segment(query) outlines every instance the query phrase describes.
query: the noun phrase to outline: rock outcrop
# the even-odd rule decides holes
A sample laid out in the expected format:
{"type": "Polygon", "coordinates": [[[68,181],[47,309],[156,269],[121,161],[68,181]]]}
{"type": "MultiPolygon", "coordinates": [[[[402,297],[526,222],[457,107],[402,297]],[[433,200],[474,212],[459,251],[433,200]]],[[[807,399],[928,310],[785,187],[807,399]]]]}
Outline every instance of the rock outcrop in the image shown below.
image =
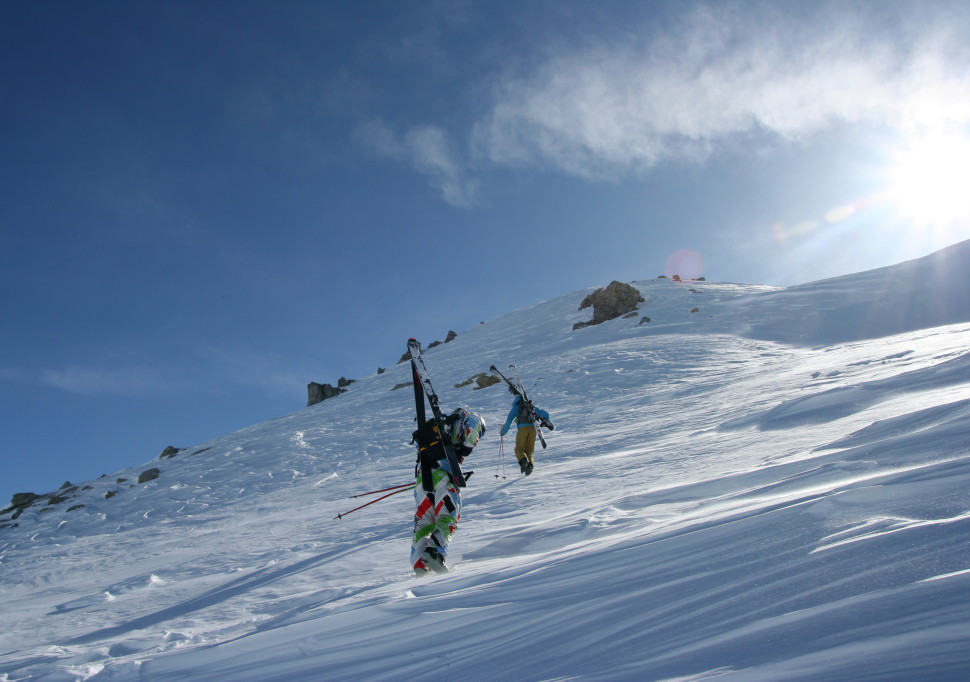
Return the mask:
{"type": "Polygon", "coordinates": [[[613,281],[607,287],[599,289],[585,297],[578,310],[583,310],[589,307],[593,306],[593,317],[591,321],[577,323],[573,326],[573,330],[594,325],[632,313],[637,310],[639,304],[645,300],[638,289],[629,284],[613,281]]]}
{"type": "Polygon", "coordinates": [[[322,384],[315,382],[311,382],[307,385],[308,397],[307,405],[308,407],[337,396],[346,391],[346,388],[354,382],[354,380],[342,377],[338,380],[336,388],[328,383],[322,384]]]}
{"type": "Polygon", "coordinates": [[[490,374],[483,373],[479,373],[464,381],[455,385],[454,388],[460,388],[475,383],[476,385],[473,390],[478,390],[501,382],[501,379],[490,374]]]}

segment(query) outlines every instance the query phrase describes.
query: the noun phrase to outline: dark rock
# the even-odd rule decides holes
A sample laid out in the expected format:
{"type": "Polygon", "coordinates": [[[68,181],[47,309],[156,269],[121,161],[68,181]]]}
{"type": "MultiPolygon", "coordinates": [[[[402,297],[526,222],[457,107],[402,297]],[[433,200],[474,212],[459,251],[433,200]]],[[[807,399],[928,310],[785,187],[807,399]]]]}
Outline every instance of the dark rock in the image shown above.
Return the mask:
{"type": "Polygon", "coordinates": [[[159,459],[166,459],[174,457],[179,453],[182,449],[169,445],[162,452],[159,456],[159,459]]]}
{"type": "Polygon", "coordinates": [[[316,382],[310,382],[307,387],[308,393],[308,398],[307,407],[311,406],[336,396],[346,391],[346,388],[337,388],[329,384],[320,384],[316,382]]]}
{"type": "Polygon", "coordinates": [[[159,478],[161,471],[157,468],[151,468],[144,471],[139,475],[138,482],[140,484],[159,478]]]}
{"type": "Polygon", "coordinates": [[[501,379],[490,374],[483,373],[479,373],[461,383],[455,385],[454,388],[460,388],[475,383],[476,385],[473,390],[478,390],[501,382],[501,379]]]}
{"type": "Polygon", "coordinates": [[[483,389],[489,386],[501,383],[502,380],[490,374],[480,374],[475,377],[476,385],[477,383],[475,390],[483,389]]]}
{"type": "Polygon", "coordinates": [[[444,342],[439,341],[435,341],[428,345],[429,349],[443,344],[441,343],[448,343],[457,338],[457,333],[452,330],[448,332],[444,342]]]}
{"type": "Polygon", "coordinates": [[[573,327],[575,329],[604,322],[627,314],[635,311],[640,303],[645,300],[638,289],[629,284],[613,281],[606,288],[602,288],[585,297],[578,310],[583,310],[591,306],[594,310],[593,319],[585,323],[579,323],[573,327]]]}
{"type": "Polygon", "coordinates": [[[25,493],[15,493],[12,498],[11,503],[12,507],[24,507],[28,506],[41,497],[31,492],[27,492],[25,493]]]}

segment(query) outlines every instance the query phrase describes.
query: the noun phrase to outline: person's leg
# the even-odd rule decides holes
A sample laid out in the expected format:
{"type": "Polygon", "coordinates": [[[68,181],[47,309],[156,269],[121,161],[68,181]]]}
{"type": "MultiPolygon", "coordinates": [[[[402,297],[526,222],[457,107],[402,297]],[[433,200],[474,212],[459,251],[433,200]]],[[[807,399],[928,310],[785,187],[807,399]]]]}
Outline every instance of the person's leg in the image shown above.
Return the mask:
{"type": "Polygon", "coordinates": [[[535,427],[531,426],[523,426],[518,429],[516,441],[516,456],[522,473],[530,474],[534,466],[534,449],[536,437],[535,427]]]}
{"type": "Polygon", "coordinates": [[[412,566],[417,573],[433,570],[439,572],[446,571],[444,563],[448,545],[459,523],[461,503],[459,489],[454,484],[446,472],[436,468],[432,473],[434,484],[434,492],[428,493],[422,489],[420,474],[415,488],[416,510],[411,555],[412,566]]]}
{"type": "Polygon", "coordinates": [[[528,457],[526,453],[527,447],[527,440],[526,427],[520,427],[517,431],[515,449],[515,455],[521,472],[525,473],[528,463],[528,457]]]}
{"type": "Polygon", "coordinates": [[[523,427],[523,429],[527,431],[525,444],[524,445],[524,452],[530,464],[534,466],[534,454],[535,444],[537,436],[536,427],[532,426],[523,427]]]}

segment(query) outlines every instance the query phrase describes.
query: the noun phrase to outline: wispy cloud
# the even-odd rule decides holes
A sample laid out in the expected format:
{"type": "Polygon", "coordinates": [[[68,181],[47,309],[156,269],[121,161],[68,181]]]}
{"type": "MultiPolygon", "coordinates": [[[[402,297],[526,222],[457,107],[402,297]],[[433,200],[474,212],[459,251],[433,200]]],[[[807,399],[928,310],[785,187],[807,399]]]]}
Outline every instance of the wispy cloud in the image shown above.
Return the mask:
{"type": "Polygon", "coordinates": [[[187,387],[169,373],[143,366],[109,367],[76,365],[42,370],[40,378],[43,385],[84,396],[110,396],[133,397],[150,393],[154,395],[171,393],[187,387]]]}
{"type": "Polygon", "coordinates": [[[201,345],[186,354],[173,358],[132,357],[122,352],[123,358],[78,363],[40,370],[39,380],[42,385],[84,396],[96,397],[134,397],[146,395],[173,395],[178,393],[215,395],[239,389],[258,390],[265,393],[281,395],[299,395],[302,385],[307,384],[308,378],[278,354],[201,345]]]}
{"type": "Polygon", "coordinates": [[[835,5],[806,17],[786,16],[767,3],[756,10],[703,6],[684,16],[673,31],[551,55],[532,69],[497,79],[489,112],[473,127],[472,145],[480,158],[499,166],[535,166],[584,177],[610,177],[641,171],[668,159],[703,160],[737,136],[766,133],[785,139],[799,139],[842,123],[873,123],[903,126],[938,119],[970,122],[970,58],[957,26],[921,21],[914,26],[872,27],[880,22],[843,11],[835,5]]]}
{"type": "Polygon", "coordinates": [[[22,381],[29,378],[29,373],[21,368],[4,366],[0,366],[0,381],[22,381]]]}
{"type": "Polygon", "coordinates": [[[413,168],[425,176],[448,204],[462,208],[473,206],[476,200],[477,183],[465,169],[466,162],[456,151],[447,132],[438,126],[428,125],[414,126],[401,135],[395,132],[382,121],[375,119],[362,124],[356,131],[356,137],[376,154],[410,164],[413,168]]]}
{"type": "Polygon", "coordinates": [[[582,45],[536,48],[541,57],[531,62],[516,58],[514,67],[497,67],[486,77],[490,85],[470,83],[480,105],[462,132],[452,120],[446,127],[419,121],[402,133],[376,118],[358,127],[357,138],[378,154],[408,164],[424,175],[450,205],[465,207],[477,205],[479,172],[524,167],[594,179],[614,179],[640,174],[667,160],[701,164],[717,153],[765,136],[780,141],[804,140],[840,125],[914,126],[943,123],[970,124],[970,50],[964,37],[970,29],[970,15],[956,3],[750,3],[677,4],[665,23],[630,25],[609,32],[609,39],[588,35],[582,45]]]}

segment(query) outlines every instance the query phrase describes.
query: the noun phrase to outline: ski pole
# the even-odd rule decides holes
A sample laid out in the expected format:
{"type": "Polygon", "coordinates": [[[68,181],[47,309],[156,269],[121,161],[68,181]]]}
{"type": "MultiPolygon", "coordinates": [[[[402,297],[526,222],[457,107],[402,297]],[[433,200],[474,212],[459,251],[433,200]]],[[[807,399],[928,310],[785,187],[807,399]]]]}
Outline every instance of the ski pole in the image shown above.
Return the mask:
{"type": "Polygon", "coordinates": [[[349,496],[352,498],[356,498],[389,491],[401,488],[413,487],[415,485],[414,482],[391,486],[383,489],[361,493],[355,495],[349,496]]]}
{"type": "Polygon", "coordinates": [[[501,478],[506,479],[505,461],[504,452],[504,436],[500,436],[499,464],[496,468],[495,478],[499,478],[500,477],[498,472],[501,467],[501,478]]]}
{"type": "Polygon", "coordinates": [[[396,490],[348,511],[339,514],[333,519],[335,520],[339,519],[353,512],[373,504],[394,495],[414,488],[415,484],[408,484],[408,487],[400,487],[396,490]]]}

